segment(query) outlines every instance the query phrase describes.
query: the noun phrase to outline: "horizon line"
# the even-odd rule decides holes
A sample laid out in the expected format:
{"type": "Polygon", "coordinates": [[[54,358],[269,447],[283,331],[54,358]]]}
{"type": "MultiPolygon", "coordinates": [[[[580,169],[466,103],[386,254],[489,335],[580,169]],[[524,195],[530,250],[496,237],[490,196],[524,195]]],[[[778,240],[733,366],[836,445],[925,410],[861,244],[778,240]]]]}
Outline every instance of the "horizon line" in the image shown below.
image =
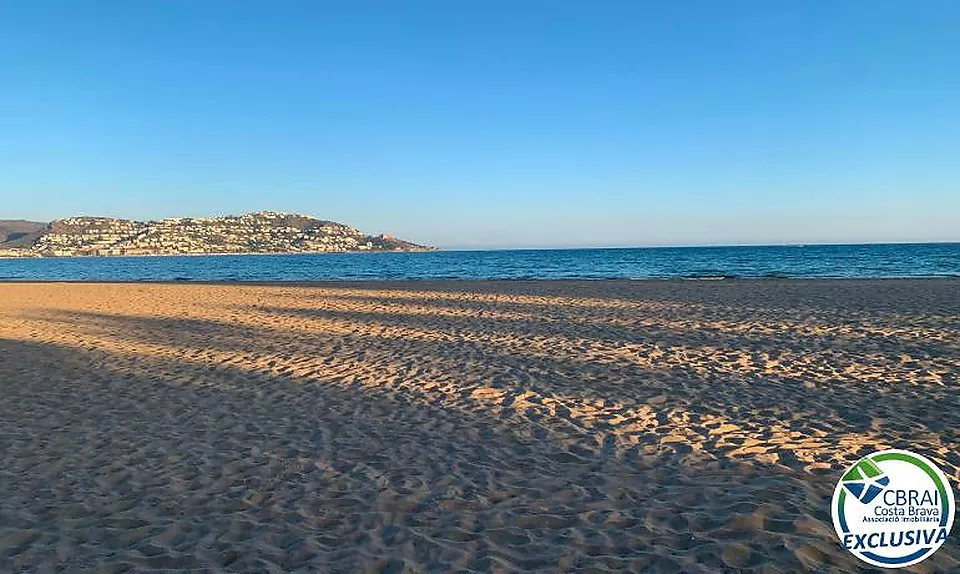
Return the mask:
{"type": "Polygon", "coordinates": [[[707,243],[673,244],[619,245],[595,245],[523,246],[499,246],[485,247],[481,246],[433,247],[438,251],[530,251],[553,250],[618,250],[641,249],[692,248],[721,248],[744,247],[802,247],[843,246],[900,245],[943,245],[960,244],[960,239],[951,239],[947,240],[900,240],[888,241],[816,242],[748,243],[707,243]]]}

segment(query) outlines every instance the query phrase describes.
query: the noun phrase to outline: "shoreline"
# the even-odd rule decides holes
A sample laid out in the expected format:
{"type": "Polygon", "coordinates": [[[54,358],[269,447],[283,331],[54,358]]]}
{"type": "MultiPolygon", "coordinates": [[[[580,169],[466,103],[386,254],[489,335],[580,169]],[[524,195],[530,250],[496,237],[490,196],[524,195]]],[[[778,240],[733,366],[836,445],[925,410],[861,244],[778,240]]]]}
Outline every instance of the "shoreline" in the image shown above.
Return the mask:
{"type": "Polygon", "coordinates": [[[441,278],[406,279],[343,279],[321,280],[202,280],[182,279],[136,280],[0,278],[0,284],[68,284],[151,285],[291,286],[318,287],[348,285],[408,285],[439,284],[465,285],[474,284],[521,284],[581,283],[589,284],[616,283],[620,284],[667,283],[689,284],[694,283],[720,284],[741,283],[771,283],[782,282],[789,283],[904,282],[916,281],[925,282],[960,282],[960,276],[896,276],[874,277],[745,277],[699,278],[657,277],[632,279],[626,278],[492,278],[475,279],[441,278]]]}

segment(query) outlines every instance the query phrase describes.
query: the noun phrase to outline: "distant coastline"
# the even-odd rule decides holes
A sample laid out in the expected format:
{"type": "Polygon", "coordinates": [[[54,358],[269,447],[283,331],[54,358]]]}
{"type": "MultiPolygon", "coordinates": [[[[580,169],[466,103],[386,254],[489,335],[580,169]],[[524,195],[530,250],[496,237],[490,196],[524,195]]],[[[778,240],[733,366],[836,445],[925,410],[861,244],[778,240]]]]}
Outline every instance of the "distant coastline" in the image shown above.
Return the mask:
{"type": "Polygon", "coordinates": [[[367,235],[348,225],[305,215],[280,212],[259,212],[207,218],[175,218],[144,222],[102,217],[73,217],[45,223],[16,220],[0,220],[0,258],[128,256],[232,255],[408,251],[429,251],[433,248],[406,241],[387,234],[367,235]]]}
{"type": "Polygon", "coordinates": [[[399,253],[412,253],[446,251],[446,250],[430,247],[396,250],[362,250],[340,251],[307,251],[285,252],[221,252],[199,253],[154,253],[132,254],[88,255],[44,255],[29,253],[21,255],[9,255],[0,253],[0,260],[54,259],[97,259],[120,258],[164,258],[187,257],[195,258],[210,257],[223,257],[230,256],[234,257],[263,256],[316,255],[399,253]]]}

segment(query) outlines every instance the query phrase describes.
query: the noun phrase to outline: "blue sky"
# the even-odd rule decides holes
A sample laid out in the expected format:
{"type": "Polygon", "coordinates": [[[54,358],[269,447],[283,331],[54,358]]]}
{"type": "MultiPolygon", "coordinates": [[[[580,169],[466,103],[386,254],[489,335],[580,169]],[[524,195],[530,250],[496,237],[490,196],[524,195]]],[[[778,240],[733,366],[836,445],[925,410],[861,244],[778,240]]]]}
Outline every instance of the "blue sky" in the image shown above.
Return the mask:
{"type": "Polygon", "coordinates": [[[658,2],[328,2],[147,0],[134,2],[22,0],[0,3],[0,218],[49,219],[79,214],[147,219],[180,215],[199,216],[269,209],[307,213],[443,247],[465,247],[960,240],[960,3],[954,1],[658,2]]]}

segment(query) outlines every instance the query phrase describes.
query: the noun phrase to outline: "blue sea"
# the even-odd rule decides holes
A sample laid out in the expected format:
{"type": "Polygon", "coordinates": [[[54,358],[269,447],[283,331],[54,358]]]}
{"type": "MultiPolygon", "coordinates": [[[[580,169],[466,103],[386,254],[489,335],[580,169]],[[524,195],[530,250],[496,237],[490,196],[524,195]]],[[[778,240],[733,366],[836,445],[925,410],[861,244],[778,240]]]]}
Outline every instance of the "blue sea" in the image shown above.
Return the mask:
{"type": "Polygon", "coordinates": [[[387,280],[470,279],[642,279],[817,278],[866,278],[960,276],[960,243],[902,244],[706,247],[460,251],[404,253],[362,253],[219,256],[114,257],[0,259],[0,280],[228,281],[387,280]]]}

